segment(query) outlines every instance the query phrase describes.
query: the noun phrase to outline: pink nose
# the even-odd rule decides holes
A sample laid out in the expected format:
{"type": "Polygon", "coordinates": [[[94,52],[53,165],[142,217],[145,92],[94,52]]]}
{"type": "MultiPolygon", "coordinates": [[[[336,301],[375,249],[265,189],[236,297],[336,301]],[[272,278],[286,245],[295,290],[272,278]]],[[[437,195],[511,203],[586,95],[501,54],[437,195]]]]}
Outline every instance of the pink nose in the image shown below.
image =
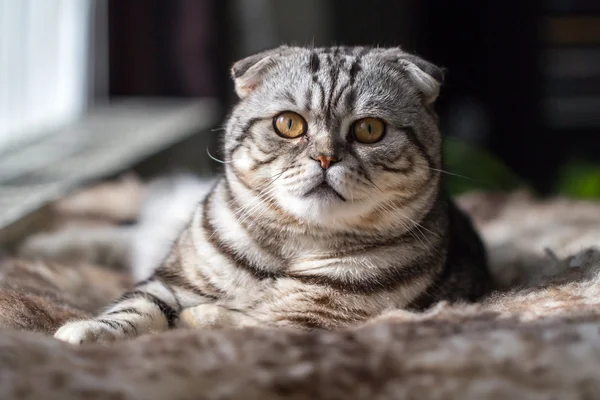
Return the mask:
{"type": "Polygon", "coordinates": [[[328,169],[332,163],[334,163],[338,161],[335,157],[322,155],[317,157],[317,161],[319,161],[322,168],[324,169],[328,169]]]}

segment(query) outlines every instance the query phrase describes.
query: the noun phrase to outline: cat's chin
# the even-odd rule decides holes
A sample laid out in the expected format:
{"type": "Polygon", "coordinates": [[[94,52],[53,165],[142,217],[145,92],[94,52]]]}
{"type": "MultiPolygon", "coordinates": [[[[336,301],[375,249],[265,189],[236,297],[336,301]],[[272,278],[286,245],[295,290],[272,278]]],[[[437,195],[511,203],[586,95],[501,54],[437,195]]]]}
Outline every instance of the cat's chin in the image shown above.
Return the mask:
{"type": "Polygon", "coordinates": [[[312,201],[325,204],[333,204],[341,202],[347,202],[346,198],[331,186],[326,183],[321,183],[321,184],[312,189],[303,196],[305,199],[312,201]]]}
{"type": "Polygon", "coordinates": [[[297,218],[302,220],[320,225],[333,225],[356,220],[365,210],[365,204],[354,203],[346,200],[342,195],[335,193],[329,189],[323,188],[303,197],[288,196],[280,201],[280,206],[285,210],[297,218]]]}

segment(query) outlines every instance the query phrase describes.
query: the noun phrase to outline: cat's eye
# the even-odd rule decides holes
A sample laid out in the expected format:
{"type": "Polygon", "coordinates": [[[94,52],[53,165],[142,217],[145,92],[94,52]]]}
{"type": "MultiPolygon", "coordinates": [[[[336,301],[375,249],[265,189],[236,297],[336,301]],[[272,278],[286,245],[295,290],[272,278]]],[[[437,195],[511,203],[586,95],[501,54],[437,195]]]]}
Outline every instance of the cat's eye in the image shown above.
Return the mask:
{"type": "Polygon", "coordinates": [[[355,139],[360,143],[369,144],[377,142],[382,139],[385,133],[385,125],[383,121],[379,119],[375,118],[368,117],[355,121],[351,128],[351,129],[355,139]]]}
{"type": "Polygon", "coordinates": [[[307,128],[307,124],[304,118],[298,114],[290,111],[286,111],[281,113],[274,117],[273,122],[273,127],[277,134],[285,138],[290,138],[288,139],[296,138],[306,133],[307,128]]]}

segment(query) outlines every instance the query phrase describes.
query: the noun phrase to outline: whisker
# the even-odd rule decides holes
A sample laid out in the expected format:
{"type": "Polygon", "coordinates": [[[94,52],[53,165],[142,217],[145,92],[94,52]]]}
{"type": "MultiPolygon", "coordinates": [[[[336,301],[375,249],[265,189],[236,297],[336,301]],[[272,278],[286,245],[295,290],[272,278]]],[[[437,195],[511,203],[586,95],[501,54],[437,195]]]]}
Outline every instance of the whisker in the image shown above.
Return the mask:
{"type": "Polygon", "coordinates": [[[483,183],[483,182],[477,179],[454,173],[440,169],[433,168],[427,167],[430,170],[442,173],[448,175],[457,177],[469,180],[483,183]]]}
{"type": "Polygon", "coordinates": [[[381,192],[384,193],[383,190],[378,187],[368,176],[364,176],[365,179],[372,185],[381,192]]]}
{"type": "Polygon", "coordinates": [[[230,164],[234,162],[232,161],[224,161],[217,158],[213,156],[210,152],[208,147],[206,147],[206,152],[209,157],[213,160],[222,164],[230,164]]]}
{"type": "Polygon", "coordinates": [[[415,239],[419,241],[423,246],[423,247],[427,247],[421,237],[414,232],[414,231],[406,222],[402,220],[398,214],[398,210],[394,209],[388,204],[382,204],[379,209],[386,215],[392,218],[393,221],[400,223],[403,229],[415,239]]]}
{"type": "Polygon", "coordinates": [[[272,190],[268,187],[270,182],[261,187],[259,193],[252,200],[251,198],[251,202],[238,210],[234,213],[236,217],[236,218],[247,211],[251,212],[252,211],[259,205],[263,199],[263,195],[268,191],[266,190],[272,190]]]}
{"type": "MultiPolygon", "coordinates": [[[[266,198],[271,194],[267,192],[265,193],[266,189],[264,189],[257,197],[251,200],[251,202],[238,210],[232,210],[235,218],[239,220],[240,216],[244,219],[240,223],[245,222],[251,215],[254,210],[261,205],[266,198]]],[[[210,235],[209,239],[213,237],[217,233],[217,229],[210,235]]]]}
{"type": "Polygon", "coordinates": [[[259,187],[259,193],[252,199],[250,203],[239,209],[234,211],[234,215],[237,219],[242,218],[239,223],[243,223],[250,218],[252,213],[266,200],[270,200],[273,198],[270,197],[271,193],[274,189],[271,185],[278,179],[288,170],[293,166],[293,162],[289,166],[285,167],[278,173],[272,176],[268,182],[259,187]]]}
{"type": "MultiPolygon", "coordinates": [[[[239,219],[239,224],[244,224],[248,219],[252,218],[252,215],[255,210],[260,206],[264,204],[264,202],[272,199],[271,195],[274,188],[270,187],[268,192],[266,192],[256,199],[258,199],[258,200],[256,205],[250,210],[246,210],[244,217],[240,220],[239,219]]],[[[263,214],[262,212],[261,215],[263,214]]]]}
{"type": "Polygon", "coordinates": [[[407,219],[414,224],[415,224],[415,226],[426,231],[439,238],[440,236],[439,234],[428,229],[418,222],[413,220],[410,217],[406,216],[402,216],[407,219]]]}
{"type": "MultiPolygon", "coordinates": [[[[403,214],[399,214],[397,209],[392,208],[391,204],[384,204],[379,205],[379,209],[391,217],[397,222],[401,224],[404,229],[414,238],[418,240],[425,247],[427,247],[431,250],[438,252],[438,251],[428,238],[426,234],[422,231],[424,230],[439,238],[439,235],[425,227],[418,222],[413,220],[409,217],[403,214]],[[409,225],[405,223],[402,219],[407,219],[413,224],[414,230],[409,225]],[[428,242],[429,246],[426,245],[423,239],[428,242]]],[[[369,179],[367,178],[372,185],[378,190],[383,193],[383,191],[369,179]]]]}
{"type": "Polygon", "coordinates": [[[243,213],[239,213],[236,217],[238,220],[238,224],[243,225],[248,219],[252,218],[252,214],[256,212],[260,207],[264,205],[265,200],[267,200],[272,193],[265,193],[261,196],[256,198],[257,201],[253,204],[251,208],[246,208],[248,209],[243,210],[243,213]]]}
{"type": "Polygon", "coordinates": [[[382,211],[387,215],[391,217],[396,222],[400,223],[407,233],[416,240],[420,242],[422,246],[430,251],[433,249],[435,251],[434,247],[427,237],[419,228],[419,224],[409,218],[408,218],[414,225],[412,226],[416,229],[412,229],[405,221],[401,220],[407,216],[403,215],[399,215],[397,210],[393,208],[388,204],[384,204],[380,210],[382,211]],[[425,242],[425,240],[429,245],[428,247],[425,242]]]}

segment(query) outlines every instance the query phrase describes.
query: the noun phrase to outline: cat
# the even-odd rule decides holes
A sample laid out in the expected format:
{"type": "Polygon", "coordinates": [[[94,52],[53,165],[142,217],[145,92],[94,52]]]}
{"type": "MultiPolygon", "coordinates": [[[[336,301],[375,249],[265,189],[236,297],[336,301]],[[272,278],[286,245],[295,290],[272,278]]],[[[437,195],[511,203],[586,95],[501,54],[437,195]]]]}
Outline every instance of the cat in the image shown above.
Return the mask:
{"type": "Polygon", "coordinates": [[[332,329],[353,326],[392,309],[424,309],[438,301],[476,300],[494,286],[487,268],[484,248],[468,217],[457,208],[442,187],[442,140],[434,107],[443,79],[442,69],[399,48],[340,47],[310,48],[284,46],[252,55],[233,64],[232,73],[239,101],[228,118],[224,140],[224,173],[195,210],[167,256],[150,277],[140,282],[97,318],[70,321],[55,332],[55,338],[75,344],[130,338],[179,326],[217,327],[272,326],[305,329],[332,329]]]}

